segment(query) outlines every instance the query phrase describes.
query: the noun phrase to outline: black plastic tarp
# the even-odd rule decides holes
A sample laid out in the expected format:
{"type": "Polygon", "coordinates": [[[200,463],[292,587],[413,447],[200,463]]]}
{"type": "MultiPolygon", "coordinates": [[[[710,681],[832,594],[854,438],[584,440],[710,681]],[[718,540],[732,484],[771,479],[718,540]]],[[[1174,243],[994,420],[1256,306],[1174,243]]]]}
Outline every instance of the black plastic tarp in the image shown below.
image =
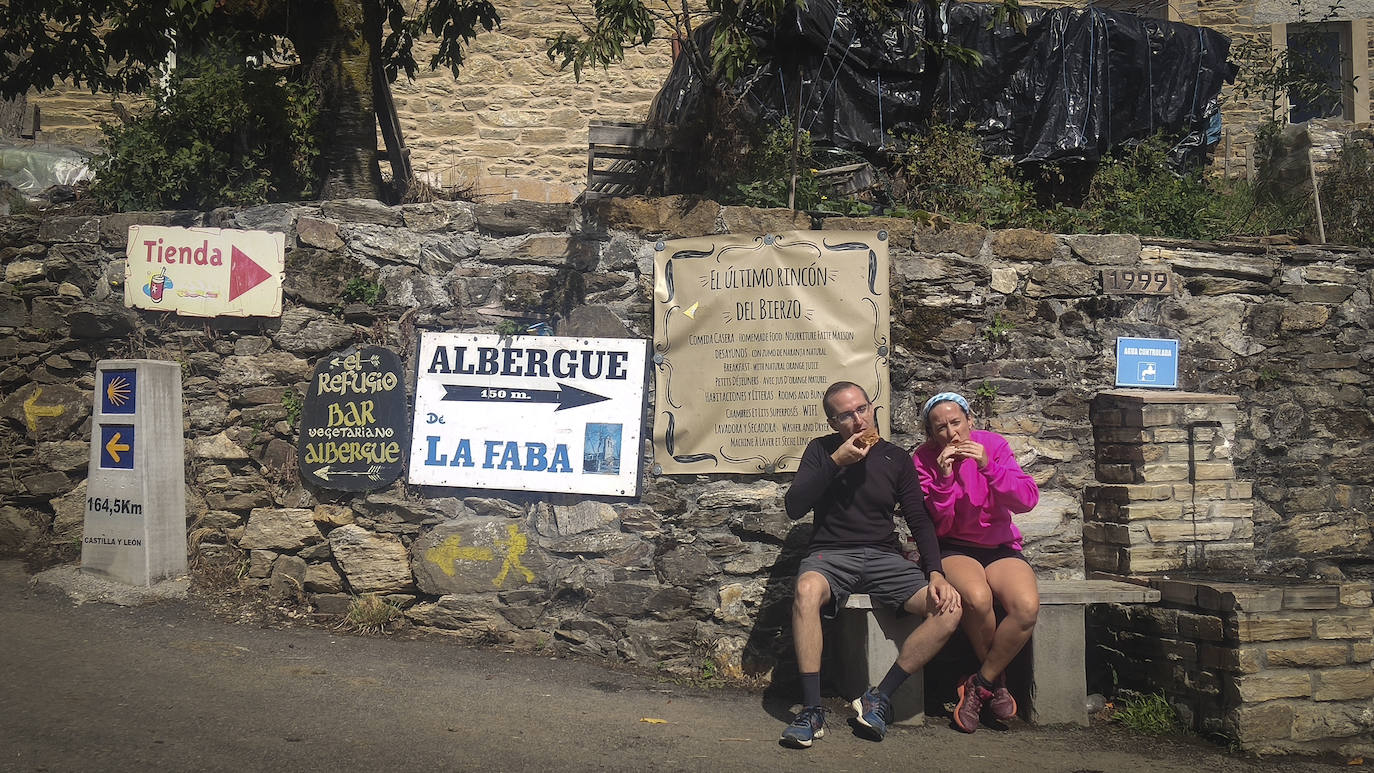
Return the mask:
{"type": "MultiPolygon", "coordinates": [[[[931,120],[973,125],[989,152],[1021,162],[1094,161],[1117,144],[1163,131],[1186,137],[1182,144],[1196,148],[1207,144],[1207,131],[1218,115],[1217,95],[1235,70],[1227,61],[1230,40],[1211,29],[1094,8],[1023,8],[1028,27],[1024,34],[994,18],[999,5],[952,2],[937,5],[918,2],[894,6],[892,18],[876,22],[859,9],[829,0],[809,0],[804,8],[793,6],[777,26],[754,31],[764,62],[730,86],[759,120],[775,122],[800,110],[800,124],[815,141],[870,154],[931,120]],[[930,52],[923,42],[930,39],[980,52],[982,66],[965,65],[930,52]]],[[[650,123],[673,124],[710,104],[702,80],[689,71],[685,58],[678,61],[651,109],[650,123]]],[[[699,30],[701,44],[708,44],[710,27],[699,30]]]]}

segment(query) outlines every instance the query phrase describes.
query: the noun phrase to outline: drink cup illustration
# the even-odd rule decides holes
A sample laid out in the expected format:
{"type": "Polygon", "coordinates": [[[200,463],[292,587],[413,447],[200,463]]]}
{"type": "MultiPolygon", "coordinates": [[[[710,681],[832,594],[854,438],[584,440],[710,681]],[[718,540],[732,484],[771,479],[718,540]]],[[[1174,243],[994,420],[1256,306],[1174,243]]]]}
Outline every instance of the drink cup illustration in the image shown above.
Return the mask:
{"type": "Polygon", "coordinates": [[[151,299],[155,302],[159,302],[162,300],[166,279],[165,268],[159,274],[155,275],[150,278],[150,293],[151,299]]]}

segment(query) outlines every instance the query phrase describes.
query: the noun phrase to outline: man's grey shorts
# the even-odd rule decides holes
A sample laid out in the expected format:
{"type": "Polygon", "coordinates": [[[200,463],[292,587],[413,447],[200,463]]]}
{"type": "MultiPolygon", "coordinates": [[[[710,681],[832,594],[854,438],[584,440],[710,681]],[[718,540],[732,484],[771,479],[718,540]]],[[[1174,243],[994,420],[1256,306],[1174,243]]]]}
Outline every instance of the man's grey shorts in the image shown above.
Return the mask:
{"type": "Polygon", "coordinates": [[[865,548],[825,549],[809,555],[799,564],[798,577],[811,570],[823,575],[829,583],[832,599],[822,611],[825,618],[833,618],[851,593],[868,593],[874,601],[898,610],[921,589],[928,585],[928,579],[918,565],[896,551],[866,547],[865,548]]]}

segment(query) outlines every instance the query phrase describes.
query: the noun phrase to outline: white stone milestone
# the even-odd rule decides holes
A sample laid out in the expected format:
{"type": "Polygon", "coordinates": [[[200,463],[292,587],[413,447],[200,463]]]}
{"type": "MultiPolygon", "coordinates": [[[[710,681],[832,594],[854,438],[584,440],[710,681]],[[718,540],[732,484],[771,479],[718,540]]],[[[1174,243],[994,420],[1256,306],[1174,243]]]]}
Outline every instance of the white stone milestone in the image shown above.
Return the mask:
{"type": "Polygon", "coordinates": [[[181,372],[178,362],[140,360],[105,360],[98,363],[82,547],[82,572],[133,585],[151,586],[154,582],[187,572],[183,418],[181,372]]]}

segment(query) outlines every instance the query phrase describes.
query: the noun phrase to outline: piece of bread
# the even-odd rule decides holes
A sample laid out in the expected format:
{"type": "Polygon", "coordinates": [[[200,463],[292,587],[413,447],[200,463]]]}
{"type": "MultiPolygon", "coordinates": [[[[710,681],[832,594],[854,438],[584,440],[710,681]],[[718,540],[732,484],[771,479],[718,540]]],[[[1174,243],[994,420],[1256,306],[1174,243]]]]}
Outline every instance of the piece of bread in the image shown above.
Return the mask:
{"type": "Polygon", "coordinates": [[[879,432],[874,428],[869,428],[859,435],[855,443],[856,447],[861,448],[865,448],[876,444],[880,438],[879,432]]]}

